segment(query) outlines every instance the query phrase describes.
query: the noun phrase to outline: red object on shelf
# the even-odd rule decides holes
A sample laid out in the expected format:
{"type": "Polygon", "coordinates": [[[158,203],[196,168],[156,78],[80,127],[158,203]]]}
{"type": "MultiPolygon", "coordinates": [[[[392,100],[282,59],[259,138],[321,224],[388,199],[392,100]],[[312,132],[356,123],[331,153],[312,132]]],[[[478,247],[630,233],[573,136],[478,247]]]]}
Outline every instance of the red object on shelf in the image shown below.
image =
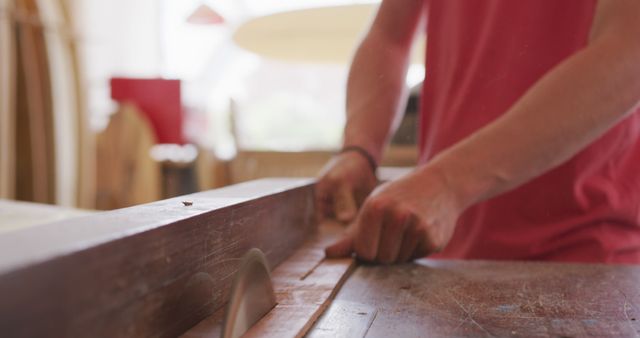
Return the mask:
{"type": "Polygon", "coordinates": [[[166,143],[185,144],[182,129],[183,116],[182,112],[180,80],[168,79],[112,78],[110,82],[111,88],[111,98],[116,101],[121,102],[131,102],[135,104],[143,111],[150,121],[155,131],[159,143],[166,143]]]}

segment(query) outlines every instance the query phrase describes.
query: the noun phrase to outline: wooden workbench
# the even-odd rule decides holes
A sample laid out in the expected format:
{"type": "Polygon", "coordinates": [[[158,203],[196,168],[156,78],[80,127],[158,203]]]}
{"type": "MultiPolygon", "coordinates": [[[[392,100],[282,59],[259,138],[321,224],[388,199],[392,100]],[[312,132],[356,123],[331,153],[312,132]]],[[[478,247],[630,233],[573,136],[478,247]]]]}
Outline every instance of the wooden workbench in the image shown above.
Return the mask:
{"type": "Polygon", "coordinates": [[[392,266],[359,266],[342,287],[332,305],[311,332],[311,337],[380,337],[604,337],[638,337],[640,330],[640,268],[629,266],[612,266],[588,264],[570,264],[523,262],[421,260],[416,263],[392,266]]]}
{"type": "Polygon", "coordinates": [[[386,266],[361,265],[352,259],[328,260],[323,258],[323,247],[340,236],[341,227],[328,223],[316,226],[313,216],[313,183],[307,180],[276,179],[259,181],[109,212],[104,212],[0,234],[0,335],[10,337],[77,336],[106,337],[217,337],[231,281],[240,257],[252,246],[264,250],[271,266],[278,305],[248,332],[249,337],[445,337],[579,337],[583,336],[638,337],[640,330],[640,270],[638,266],[520,262],[423,260],[410,264],[386,266]]]}
{"type": "MultiPolygon", "coordinates": [[[[338,286],[333,296],[328,296],[328,305],[318,320],[313,320],[308,329],[294,323],[301,318],[310,318],[303,303],[281,315],[263,318],[250,332],[250,337],[293,337],[302,332],[308,337],[578,337],[638,337],[640,332],[640,266],[592,264],[573,264],[538,262],[472,261],[423,259],[413,263],[387,266],[360,264],[350,271],[342,270],[346,277],[338,286]]],[[[285,298],[291,298],[291,285],[301,276],[309,274],[303,270],[296,276],[292,276],[290,265],[297,265],[295,257],[301,251],[311,251],[304,247],[274,270],[276,294],[289,293],[285,298]],[[287,275],[289,282],[280,287],[278,281],[287,275]]],[[[182,338],[218,337],[224,311],[220,311],[187,332],[182,338]]],[[[334,230],[322,236],[322,232],[311,241],[324,244],[336,238],[334,230]]],[[[323,258],[316,255],[316,262],[307,263],[308,270],[317,268],[323,258]]],[[[316,250],[323,245],[306,245],[316,250]]],[[[334,227],[331,223],[320,227],[334,227]]]]}

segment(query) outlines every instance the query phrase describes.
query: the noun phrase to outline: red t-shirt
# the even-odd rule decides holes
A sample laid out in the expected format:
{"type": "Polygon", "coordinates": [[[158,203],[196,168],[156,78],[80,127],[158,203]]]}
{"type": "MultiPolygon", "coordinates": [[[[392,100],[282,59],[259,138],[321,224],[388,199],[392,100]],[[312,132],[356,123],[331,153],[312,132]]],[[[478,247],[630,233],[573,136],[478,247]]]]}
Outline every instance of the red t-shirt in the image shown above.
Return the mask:
{"type": "MultiPolygon", "coordinates": [[[[423,93],[420,142],[422,163],[503,114],[540,78],[560,62],[586,46],[595,10],[596,0],[430,0],[428,8],[428,34],[426,76],[423,93]]],[[[516,189],[471,207],[460,217],[453,237],[444,251],[434,257],[451,258],[548,260],[586,262],[640,263],[640,115],[637,111],[567,162],[516,189]]]]}

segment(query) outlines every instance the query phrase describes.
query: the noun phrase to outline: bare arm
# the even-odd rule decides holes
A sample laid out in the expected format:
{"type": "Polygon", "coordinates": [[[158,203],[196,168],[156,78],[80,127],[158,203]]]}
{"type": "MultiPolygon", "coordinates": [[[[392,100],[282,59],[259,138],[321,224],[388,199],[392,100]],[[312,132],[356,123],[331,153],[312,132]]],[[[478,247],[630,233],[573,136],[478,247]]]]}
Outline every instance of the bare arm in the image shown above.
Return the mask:
{"type": "Polygon", "coordinates": [[[461,199],[461,203],[466,206],[508,190],[541,174],[565,161],[599,137],[615,124],[633,111],[640,101],[640,0],[601,0],[598,7],[589,45],[559,65],[547,74],[537,83],[503,116],[436,157],[427,167],[437,169],[447,178],[447,182],[461,199]]]}
{"type": "MultiPolygon", "coordinates": [[[[344,146],[358,146],[365,149],[378,163],[391,130],[395,129],[394,121],[399,120],[406,97],[405,80],[413,38],[423,15],[423,0],[384,0],[369,31],[358,48],[350,70],[347,94],[347,122],[344,134],[344,146]]],[[[353,220],[359,207],[377,183],[376,176],[366,158],[361,154],[354,152],[347,152],[333,157],[323,168],[316,186],[316,204],[320,216],[334,216],[345,222],[353,220]]]]}
{"type": "Polygon", "coordinates": [[[426,165],[406,176],[378,187],[365,202],[354,224],[343,239],[327,248],[327,256],[345,256],[354,252],[362,259],[385,263],[403,261],[435,252],[444,247],[452,236],[457,219],[466,207],[511,189],[559,165],[602,135],[617,122],[629,115],[640,102],[640,0],[600,0],[589,45],[560,64],[542,78],[507,112],[501,117],[440,154],[426,165]]]}
{"type": "Polygon", "coordinates": [[[423,0],[384,0],[381,5],[372,26],[357,50],[349,74],[347,94],[347,121],[344,142],[344,146],[357,145],[363,147],[379,161],[390,132],[394,127],[394,120],[398,121],[402,115],[403,104],[407,97],[405,81],[411,47],[414,36],[423,16],[423,0]]]}

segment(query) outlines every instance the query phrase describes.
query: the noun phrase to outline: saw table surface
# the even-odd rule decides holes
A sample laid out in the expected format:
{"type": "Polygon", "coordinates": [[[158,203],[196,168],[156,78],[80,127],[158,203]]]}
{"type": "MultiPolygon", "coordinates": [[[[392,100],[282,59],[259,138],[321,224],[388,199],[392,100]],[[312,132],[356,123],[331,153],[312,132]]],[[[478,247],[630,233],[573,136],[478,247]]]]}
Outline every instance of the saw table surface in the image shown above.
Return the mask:
{"type": "Polygon", "coordinates": [[[233,277],[239,267],[240,258],[251,248],[257,247],[265,253],[270,264],[277,305],[248,330],[246,337],[537,337],[638,337],[640,332],[640,266],[489,261],[420,260],[410,264],[382,266],[359,264],[350,258],[332,260],[324,258],[324,248],[340,236],[345,228],[327,222],[318,226],[315,218],[313,181],[304,179],[267,179],[107,212],[94,213],[34,226],[25,226],[9,214],[17,211],[16,204],[0,200],[0,215],[4,204],[6,223],[12,229],[0,232],[0,329],[3,337],[158,337],[213,338],[218,336],[233,277]]]}
{"type": "MultiPolygon", "coordinates": [[[[638,337],[640,332],[640,267],[627,265],[573,264],[542,262],[476,261],[422,259],[413,263],[387,266],[358,264],[354,268],[348,260],[323,260],[322,248],[337,238],[335,224],[324,223],[320,234],[279,266],[272,273],[280,304],[251,329],[247,336],[260,337],[429,337],[638,337]],[[308,307],[319,306],[322,314],[314,316],[308,307]],[[316,282],[308,283],[299,278],[310,274],[316,282]],[[327,282],[334,289],[331,296],[322,284],[327,282]],[[291,305],[292,298],[298,303],[291,305]]],[[[218,337],[224,311],[220,311],[186,333],[183,338],[218,337]]]]}
{"type": "Polygon", "coordinates": [[[310,333],[311,337],[548,337],[638,337],[640,330],[640,268],[629,266],[519,262],[421,260],[416,263],[390,266],[359,266],[343,285],[332,304],[310,333]]]}

